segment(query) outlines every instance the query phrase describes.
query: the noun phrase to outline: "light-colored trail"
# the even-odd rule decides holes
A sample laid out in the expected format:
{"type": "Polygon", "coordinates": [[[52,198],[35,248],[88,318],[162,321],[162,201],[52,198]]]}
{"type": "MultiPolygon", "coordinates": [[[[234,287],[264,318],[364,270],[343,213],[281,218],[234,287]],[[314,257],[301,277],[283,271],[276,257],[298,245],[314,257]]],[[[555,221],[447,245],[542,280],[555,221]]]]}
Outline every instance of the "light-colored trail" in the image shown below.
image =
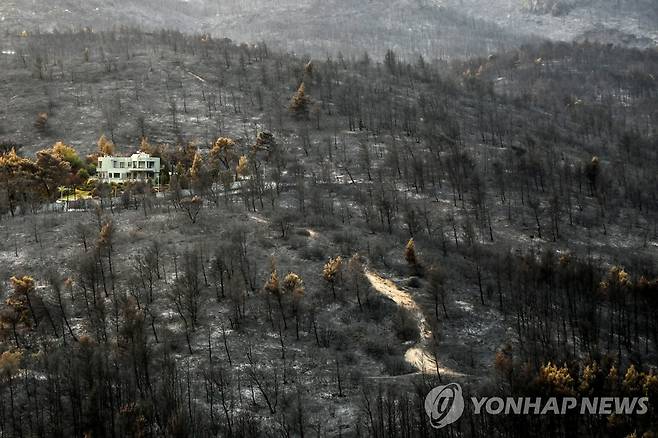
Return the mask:
{"type": "Polygon", "coordinates": [[[443,366],[441,364],[434,355],[430,347],[433,340],[432,331],[424,316],[422,311],[412,296],[407,292],[400,288],[392,281],[383,277],[376,273],[371,271],[366,271],[366,275],[374,289],[378,292],[394,301],[397,305],[405,309],[412,314],[418,325],[420,336],[420,341],[407,350],[405,354],[405,360],[416,369],[418,373],[429,374],[437,374],[437,370],[441,376],[452,377],[466,377],[465,375],[454,370],[443,366]]]}
{"type": "MultiPolygon", "coordinates": [[[[390,378],[397,378],[419,374],[438,375],[449,378],[464,378],[468,376],[444,366],[433,353],[432,344],[434,340],[431,328],[422,311],[412,296],[389,279],[383,277],[374,271],[366,270],[365,274],[374,289],[379,293],[387,297],[409,312],[417,323],[420,335],[420,341],[405,351],[405,361],[417,370],[413,373],[400,376],[390,376],[390,378]]],[[[309,239],[316,240],[324,237],[322,234],[310,228],[306,228],[309,239]]],[[[255,214],[250,214],[249,218],[260,223],[269,223],[269,221],[255,214]]]]}
{"type": "Polygon", "coordinates": [[[187,71],[187,73],[196,79],[203,83],[204,83],[208,82],[203,78],[197,74],[191,71],[187,71]]]}

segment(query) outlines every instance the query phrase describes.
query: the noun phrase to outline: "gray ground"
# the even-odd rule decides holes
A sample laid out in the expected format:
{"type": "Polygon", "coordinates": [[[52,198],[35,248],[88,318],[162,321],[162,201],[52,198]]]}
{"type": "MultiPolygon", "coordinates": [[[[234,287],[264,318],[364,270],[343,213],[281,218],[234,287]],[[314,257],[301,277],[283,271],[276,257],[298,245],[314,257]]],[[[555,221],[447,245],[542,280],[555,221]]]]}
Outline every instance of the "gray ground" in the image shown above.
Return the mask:
{"type": "Polygon", "coordinates": [[[206,0],[144,0],[87,1],[63,0],[44,2],[16,0],[6,0],[0,6],[0,22],[12,32],[90,27],[98,29],[126,25],[152,29],[171,28],[187,32],[201,32],[248,42],[265,41],[278,48],[298,53],[309,53],[317,56],[341,53],[357,56],[367,50],[379,58],[389,48],[397,49],[406,56],[419,53],[431,58],[452,58],[486,54],[527,42],[533,38],[568,40],[584,36],[594,40],[608,40],[610,35],[600,29],[618,31],[623,37],[609,42],[640,47],[655,46],[658,39],[658,15],[655,4],[647,1],[617,3],[604,0],[576,5],[564,15],[528,13],[520,0],[380,0],[376,1],[332,0],[270,1],[264,0],[211,2],[206,0]]]}

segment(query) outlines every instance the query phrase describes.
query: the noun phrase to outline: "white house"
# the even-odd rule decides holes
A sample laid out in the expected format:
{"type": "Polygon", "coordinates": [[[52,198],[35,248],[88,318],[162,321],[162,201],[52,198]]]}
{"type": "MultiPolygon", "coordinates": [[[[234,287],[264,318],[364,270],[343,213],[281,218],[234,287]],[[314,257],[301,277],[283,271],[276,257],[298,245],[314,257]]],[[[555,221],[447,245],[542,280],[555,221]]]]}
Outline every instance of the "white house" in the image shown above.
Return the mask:
{"type": "Polygon", "coordinates": [[[148,181],[157,186],[160,182],[160,158],[156,157],[151,157],[149,154],[139,151],[130,157],[108,156],[98,157],[97,173],[98,179],[103,182],[112,183],[121,183],[133,181],[148,181]]]}

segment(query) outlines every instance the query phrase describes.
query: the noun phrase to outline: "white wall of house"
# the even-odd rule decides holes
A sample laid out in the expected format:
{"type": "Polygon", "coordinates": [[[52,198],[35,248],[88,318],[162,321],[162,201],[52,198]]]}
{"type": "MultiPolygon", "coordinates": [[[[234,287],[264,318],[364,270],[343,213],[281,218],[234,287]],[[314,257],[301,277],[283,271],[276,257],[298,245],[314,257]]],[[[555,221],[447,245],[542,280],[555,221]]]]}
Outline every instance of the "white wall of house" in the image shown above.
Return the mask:
{"type": "Polygon", "coordinates": [[[160,158],[156,157],[152,157],[148,154],[141,152],[137,152],[129,157],[109,156],[103,156],[98,158],[97,169],[97,176],[100,181],[111,183],[120,183],[134,181],[151,181],[154,185],[159,185],[160,178],[160,158]]]}

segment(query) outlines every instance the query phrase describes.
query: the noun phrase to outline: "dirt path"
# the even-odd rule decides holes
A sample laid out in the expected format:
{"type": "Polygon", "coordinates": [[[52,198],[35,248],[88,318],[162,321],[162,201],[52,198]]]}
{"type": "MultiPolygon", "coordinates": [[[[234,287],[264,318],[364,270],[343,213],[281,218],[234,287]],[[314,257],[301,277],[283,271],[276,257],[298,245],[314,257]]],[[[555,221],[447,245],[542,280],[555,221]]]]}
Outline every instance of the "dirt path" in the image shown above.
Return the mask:
{"type": "MultiPolygon", "coordinates": [[[[422,311],[412,296],[389,279],[383,277],[375,272],[367,270],[366,276],[374,289],[379,293],[387,297],[406,310],[411,314],[417,323],[420,336],[420,341],[406,350],[404,358],[406,362],[416,369],[415,373],[391,377],[395,378],[420,374],[437,375],[437,370],[441,377],[454,378],[464,378],[468,376],[446,366],[433,355],[432,345],[434,341],[431,328],[422,311]]],[[[306,228],[309,238],[315,240],[325,238],[322,234],[310,228],[306,228]]],[[[250,214],[249,218],[259,223],[269,223],[269,221],[255,214],[250,214]]]]}
{"type": "Polygon", "coordinates": [[[203,78],[195,73],[191,71],[187,71],[187,73],[196,79],[203,83],[204,83],[208,82],[203,78]]]}
{"type": "Polygon", "coordinates": [[[376,273],[371,271],[367,271],[366,275],[374,289],[378,292],[394,301],[397,305],[405,309],[411,313],[417,322],[420,335],[420,339],[418,343],[407,350],[405,354],[405,360],[416,369],[418,373],[429,374],[437,374],[437,369],[442,376],[465,377],[465,375],[454,370],[443,366],[437,360],[432,352],[430,347],[433,340],[431,329],[424,316],[422,311],[413,298],[409,293],[400,288],[390,280],[383,277],[376,273]]]}
{"type": "Polygon", "coordinates": [[[259,223],[264,224],[269,224],[269,221],[255,214],[251,214],[250,213],[249,218],[259,223]]]}

